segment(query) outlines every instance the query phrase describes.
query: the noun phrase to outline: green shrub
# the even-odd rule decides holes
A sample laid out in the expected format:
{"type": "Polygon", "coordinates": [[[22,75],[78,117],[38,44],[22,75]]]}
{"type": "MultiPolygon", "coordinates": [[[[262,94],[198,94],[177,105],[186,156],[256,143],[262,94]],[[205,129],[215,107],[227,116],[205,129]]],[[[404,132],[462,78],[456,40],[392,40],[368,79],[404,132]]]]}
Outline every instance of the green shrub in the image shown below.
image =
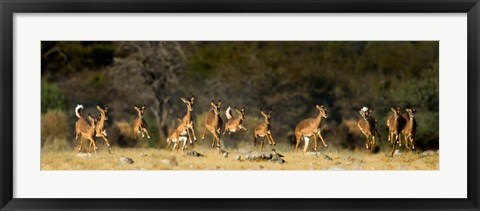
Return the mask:
{"type": "Polygon", "coordinates": [[[53,109],[65,110],[66,108],[67,103],[67,99],[64,93],[56,84],[50,83],[46,80],[42,80],[41,87],[41,110],[42,114],[46,113],[48,110],[53,109]]]}

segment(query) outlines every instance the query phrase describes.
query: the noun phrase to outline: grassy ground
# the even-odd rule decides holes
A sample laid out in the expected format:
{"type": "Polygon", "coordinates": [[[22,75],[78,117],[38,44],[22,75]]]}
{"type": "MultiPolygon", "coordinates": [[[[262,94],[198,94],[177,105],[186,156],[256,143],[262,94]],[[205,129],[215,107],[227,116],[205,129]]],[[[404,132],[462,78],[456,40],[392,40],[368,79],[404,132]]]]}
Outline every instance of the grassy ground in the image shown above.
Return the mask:
{"type": "MultiPolygon", "coordinates": [[[[149,148],[114,148],[114,153],[110,155],[104,146],[100,146],[97,155],[85,153],[77,153],[72,150],[64,151],[42,150],[41,161],[41,170],[165,170],[169,169],[176,170],[439,170],[439,151],[429,151],[425,152],[417,151],[413,152],[404,150],[392,157],[386,155],[388,149],[375,153],[370,153],[365,150],[354,151],[320,147],[318,157],[310,154],[294,153],[289,146],[275,146],[277,151],[285,156],[286,163],[281,164],[268,161],[249,161],[244,159],[247,152],[251,150],[260,152],[260,149],[246,146],[239,146],[238,150],[234,149],[227,149],[230,153],[226,158],[216,150],[208,147],[203,142],[201,146],[196,146],[192,149],[205,155],[204,157],[195,157],[187,156],[182,152],[174,152],[170,150],[149,148]],[[126,157],[133,159],[133,164],[123,161],[126,157]],[[237,160],[238,155],[242,158],[237,160]]],[[[271,148],[266,146],[263,151],[269,152],[271,148]]]]}

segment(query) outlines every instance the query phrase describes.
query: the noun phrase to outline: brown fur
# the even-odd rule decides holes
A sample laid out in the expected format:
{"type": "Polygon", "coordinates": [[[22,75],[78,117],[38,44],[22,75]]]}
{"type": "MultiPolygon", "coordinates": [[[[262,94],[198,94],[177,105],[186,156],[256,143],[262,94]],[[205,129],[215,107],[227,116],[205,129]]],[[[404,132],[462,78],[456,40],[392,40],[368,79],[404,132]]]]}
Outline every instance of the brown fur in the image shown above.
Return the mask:
{"type": "Polygon", "coordinates": [[[238,115],[235,117],[234,118],[232,114],[232,118],[227,120],[225,124],[225,128],[223,134],[224,136],[227,131],[230,133],[229,134],[236,132],[242,129],[246,131],[248,130],[242,125],[245,115],[245,110],[244,106],[241,110],[239,110],[236,108],[234,108],[238,115]]]}
{"type": "MultiPolygon", "coordinates": [[[[167,139],[167,149],[170,144],[170,143],[174,142],[174,145],[173,150],[177,150],[177,152],[179,148],[180,136],[187,135],[188,135],[188,140],[189,138],[191,144],[193,144],[192,140],[196,142],[196,139],[193,127],[193,121],[191,115],[191,111],[193,110],[194,100],[194,96],[192,96],[190,100],[186,100],[185,98],[181,98],[181,99],[187,106],[187,112],[185,116],[181,119],[180,120],[177,116],[178,124],[170,133],[167,139]],[[193,135],[193,140],[192,137],[191,132],[193,135]]],[[[182,151],[184,151],[187,147],[186,142],[185,140],[183,144],[182,151]]]]}
{"type": "Polygon", "coordinates": [[[216,105],[212,99],[211,103],[212,109],[206,114],[205,127],[202,137],[202,140],[204,140],[207,129],[213,136],[212,141],[212,147],[215,147],[215,143],[218,148],[220,148],[220,133],[223,122],[222,118],[220,117],[221,101],[220,99],[216,105]]]}
{"type": "Polygon", "coordinates": [[[101,137],[107,145],[110,153],[113,153],[108,139],[105,127],[105,120],[107,120],[107,116],[106,115],[108,111],[108,107],[103,108],[98,105],[96,107],[100,114],[96,119],[97,119],[97,121],[95,129],[96,137],[101,137]]]}
{"type": "Polygon", "coordinates": [[[143,116],[146,106],[144,105],[141,107],[134,106],[134,108],[137,112],[138,115],[134,122],[133,126],[133,130],[135,139],[137,139],[138,134],[142,133],[142,136],[143,138],[146,133],[148,139],[152,138],[149,136],[147,128],[148,126],[146,122],[143,118],[143,116]]]}
{"type": "MultiPolygon", "coordinates": [[[[300,141],[306,137],[310,137],[313,136],[314,142],[314,149],[316,152],[317,148],[317,144],[316,137],[317,134],[320,138],[325,147],[327,147],[324,140],[322,135],[321,134],[320,126],[322,117],[326,118],[328,117],[326,108],[323,106],[316,105],[316,107],[319,111],[319,112],[316,118],[310,118],[303,120],[296,125],[295,131],[296,145],[295,150],[297,153],[300,142],[300,141]]],[[[308,146],[308,145],[306,141],[303,152],[304,151],[305,154],[308,146]]]]}
{"type": "Polygon", "coordinates": [[[254,140],[254,145],[255,147],[257,138],[262,138],[261,144],[261,148],[263,148],[264,143],[265,139],[267,139],[269,143],[269,145],[276,145],[276,143],[273,138],[271,132],[270,120],[271,114],[272,111],[269,111],[266,115],[261,109],[260,113],[264,118],[265,121],[263,122],[258,123],[253,132],[254,140]]]}
{"type": "Polygon", "coordinates": [[[406,125],[402,132],[404,136],[405,143],[405,147],[410,148],[413,150],[415,149],[414,142],[415,135],[417,126],[417,121],[416,123],[415,116],[416,110],[413,108],[407,108],[406,111],[407,112],[404,116],[404,117],[406,121],[406,125]],[[410,142],[410,147],[409,145],[410,142]]]}
{"type": "Polygon", "coordinates": [[[391,143],[392,147],[391,155],[393,156],[393,154],[395,150],[395,147],[398,143],[401,147],[401,143],[399,137],[406,124],[406,120],[400,113],[400,107],[396,107],[398,108],[390,108],[393,113],[388,119],[387,121],[387,125],[389,129],[388,140],[391,143]]]}
{"type": "Polygon", "coordinates": [[[87,139],[90,141],[89,150],[88,152],[90,152],[90,148],[93,144],[95,155],[97,148],[93,137],[95,134],[95,120],[89,113],[88,116],[88,121],[82,117],[80,112],[78,112],[77,118],[78,118],[75,124],[76,131],[75,133],[76,135],[75,140],[78,141],[78,138],[80,134],[81,136],[80,143],[78,149],[79,152],[83,151],[82,150],[83,143],[83,139],[87,139]]]}
{"type": "Polygon", "coordinates": [[[376,145],[375,134],[376,134],[380,137],[376,128],[377,120],[370,115],[371,111],[373,111],[373,109],[369,109],[369,110],[364,112],[362,111],[359,112],[362,117],[363,118],[359,120],[357,125],[366,138],[366,148],[369,149],[373,150],[375,143],[376,145]]]}

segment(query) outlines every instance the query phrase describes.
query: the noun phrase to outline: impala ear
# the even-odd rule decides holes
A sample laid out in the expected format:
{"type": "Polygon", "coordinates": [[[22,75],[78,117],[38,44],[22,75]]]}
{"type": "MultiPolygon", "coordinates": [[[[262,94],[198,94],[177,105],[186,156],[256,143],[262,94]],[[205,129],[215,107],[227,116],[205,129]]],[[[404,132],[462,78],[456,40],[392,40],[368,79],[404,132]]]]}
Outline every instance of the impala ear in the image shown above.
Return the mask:
{"type": "Polygon", "coordinates": [[[222,102],[223,101],[219,100],[217,105],[220,106],[222,102]]]}
{"type": "Polygon", "coordinates": [[[192,94],[191,101],[193,102],[195,98],[194,94],[193,96],[192,94]]]}
{"type": "Polygon", "coordinates": [[[268,113],[269,117],[271,115],[272,111],[271,109],[268,113]]]}
{"type": "Polygon", "coordinates": [[[211,102],[211,106],[215,106],[215,104],[213,100],[211,102]]]}
{"type": "Polygon", "coordinates": [[[260,110],[261,115],[264,116],[268,116],[262,111],[264,110],[260,110]]]}
{"type": "Polygon", "coordinates": [[[392,107],[391,106],[391,111],[396,112],[396,109],[392,107]]]}
{"type": "Polygon", "coordinates": [[[146,105],[144,105],[143,104],[142,109],[145,109],[146,107],[146,105]]]}
{"type": "Polygon", "coordinates": [[[189,102],[184,98],[182,96],[181,100],[185,103],[189,102]]]}
{"type": "Polygon", "coordinates": [[[244,112],[245,111],[245,107],[242,107],[241,111],[244,112]]]}

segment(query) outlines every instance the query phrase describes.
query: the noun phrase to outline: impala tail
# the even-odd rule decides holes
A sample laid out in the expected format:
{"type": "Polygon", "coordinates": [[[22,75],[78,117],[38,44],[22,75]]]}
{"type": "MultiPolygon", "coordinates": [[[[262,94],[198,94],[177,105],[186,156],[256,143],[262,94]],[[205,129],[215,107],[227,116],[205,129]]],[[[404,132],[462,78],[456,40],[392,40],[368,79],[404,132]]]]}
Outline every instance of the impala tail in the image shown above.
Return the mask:
{"type": "Polygon", "coordinates": [[[80,113],[83,108],[85,108],[82,106],[84,105],[78,104],[75,109],[75,113],[77,117],[78,118],[82,118],[81,113],[80,113]]]}

